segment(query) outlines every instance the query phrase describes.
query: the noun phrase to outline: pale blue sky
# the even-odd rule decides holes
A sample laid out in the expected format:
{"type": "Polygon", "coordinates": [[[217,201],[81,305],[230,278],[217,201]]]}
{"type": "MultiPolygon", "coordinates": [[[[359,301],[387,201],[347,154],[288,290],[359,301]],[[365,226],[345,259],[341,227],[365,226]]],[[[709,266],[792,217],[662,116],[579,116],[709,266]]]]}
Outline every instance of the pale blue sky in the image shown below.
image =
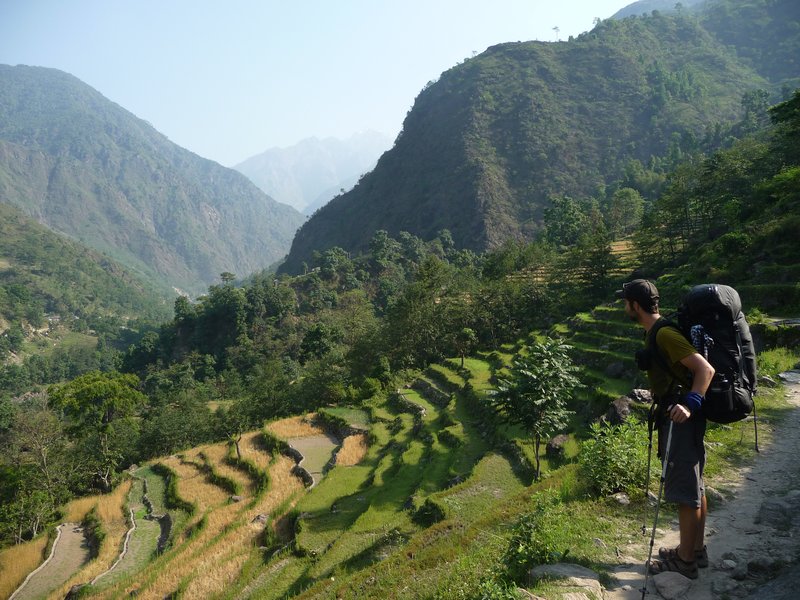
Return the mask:
{"type": "Polygon", "coordinates": [[[176,143],[228,167],[273,146],[289,146],[309,136],[345,138],[370,128],[395,138],[414,99],[425,84],[459,62],[497,43],[535,39],[554,42],[556,25],[561,39],[591,29],[594,17],[606,18],[631,2],[624,0],[382,0],[217,0],[0,0],[0,63],[45,66],[68,71],[158,129],[176,143]]]}

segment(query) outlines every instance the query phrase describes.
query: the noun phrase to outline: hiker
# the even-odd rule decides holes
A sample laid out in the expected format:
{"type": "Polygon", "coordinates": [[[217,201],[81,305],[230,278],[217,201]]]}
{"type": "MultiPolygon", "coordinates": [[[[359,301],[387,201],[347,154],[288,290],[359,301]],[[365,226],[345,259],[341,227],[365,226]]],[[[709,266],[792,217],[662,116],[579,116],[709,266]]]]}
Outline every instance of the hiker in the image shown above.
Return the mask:
{"type": "MultiPolygon", "coordinates": [[[[676,328],[663,326],[656,328],[656,350],[661,356],[649,356],[647,340],[644,349],[636,354],[640,368],[646,369],[654,402],[655,425],[658,431],[658,456],[663,460],[668,454],[664,484],[665,501],[677,503],[679,507],[680,544],[675,548],[660,548],[658,558],[649,564],[650,573],[674,571],[693,579],[698,578],[698,567],[708,567],[708,558],[704,537],[707,508],[703,478],[705,460],[704,437],[707,421],[700,408],[715,371],[708,362],[676,328]],[[666,448],[670,423],[672,427],[670,447],[666,448]]],[[[616,296],[624,300],[626,314],[644,328],[646,339],[654,325],[662,318],[659,312],[659,292],[652,282],[640,278],[626,283],[616,296]]]]}

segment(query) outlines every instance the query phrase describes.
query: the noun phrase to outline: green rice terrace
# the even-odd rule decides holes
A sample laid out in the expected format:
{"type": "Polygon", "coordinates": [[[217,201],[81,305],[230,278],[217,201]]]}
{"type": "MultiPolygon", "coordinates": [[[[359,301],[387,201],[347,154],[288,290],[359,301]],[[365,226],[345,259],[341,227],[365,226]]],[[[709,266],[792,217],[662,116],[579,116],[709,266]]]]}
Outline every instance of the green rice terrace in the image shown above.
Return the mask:
{"type": "MultiPolygon", "coordinates": [[[[646,545],[640,531],[645,506],[642,490],[627,505],[589,489],[580,472],[578,456],[582,442],[590,438],[589,425],[606,412],[609,403],[643,382],[631,359],[640,335],[617,306],[602,306],[523,341],[461,360],[454,358],[407,375],[401,388],[384,391],[357,407],[331,407],[316,413],[273,422],[240,437],[237,449],[231,441],[195,448],[132,469],[125,484],[108,496],[84,500],[67,515],[91,524],[90,555],[77,570],[35,585],[50,598],[62,598],[72,589],[80,589],[81,598],[117,598],[135,594],[137,598],[449,598],[508,597],[516,586],[547,594],[547,583],[531,583],[513,572],[513,549],[523,520],[536,513],[548,524],[547,537],[538,541],[551,552],[540,563],[564,557],[599,572],[604,585],[613,587],[612,568],[622,560],[645,560],[646,545]],[[514,356],[545,334],[562,337],[572,346],[572,358],[583,370],[582,387],[570,403],[573,414],[561,452],[549,452],[542,441],[541,478],[534,482],[532,437],[519,426],[500,421],[488,402],[488,393],[508,370],[514,356]]],[[[743,423],[710,428],[708,472],[712,477],[752,454],[752,427],[743,423]]],[[[769,440],[771,420],[779,420],[785,404],[778,389],[759,396],[762,440],[769,440]]],[[[781,349],[764,351],[761,360],[766,373],[790,368],[798,357],[781,349]]],[[[46,554],[51,549],[31,544],[31,552],[46,554]]],[[[634,403],[633,412],[646,413],[647,405],[634,403]]],[[[27,573],[15,573],[17,587],[27,573]]],[[[0,555],[2,563],[17,559],[0,555]]]]}

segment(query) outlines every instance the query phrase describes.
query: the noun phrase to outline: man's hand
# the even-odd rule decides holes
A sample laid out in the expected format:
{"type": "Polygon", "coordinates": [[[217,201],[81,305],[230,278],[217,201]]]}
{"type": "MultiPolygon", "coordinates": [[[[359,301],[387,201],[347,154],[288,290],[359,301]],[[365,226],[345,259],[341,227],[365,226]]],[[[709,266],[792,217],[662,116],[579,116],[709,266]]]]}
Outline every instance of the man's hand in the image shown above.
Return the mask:
{"type": "Polygon", "coordinates": [[[691,414],[688,408],[684,406],[679,404],[675,404],[668,409],[668,414],[671,420],[676,423],[681,423],[686,422],[690,418],[691,414]]]}

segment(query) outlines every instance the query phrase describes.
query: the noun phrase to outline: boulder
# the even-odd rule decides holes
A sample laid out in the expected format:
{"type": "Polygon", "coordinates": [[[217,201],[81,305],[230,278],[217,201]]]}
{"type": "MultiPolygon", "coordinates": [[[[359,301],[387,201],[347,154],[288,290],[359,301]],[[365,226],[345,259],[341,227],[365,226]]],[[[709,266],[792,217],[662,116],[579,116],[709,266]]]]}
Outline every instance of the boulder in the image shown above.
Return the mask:
{"type": "Polygon", "coordinates": [[[794,511],[793,505],[780,498],[771,498],[762,502],[759,512],[755,520],[756,524],[761,524],[768,525],[781,531],[787,531],[791,528],[794,511]]]}
{"type": "Polygon", "coordinates": [[[733,580],[728,578],[722,578],[724,579],[719,579],[712,582],[712,589],[717,597],[723,597],[738,596],[741,586],[742,585],[733,580]]]}
{"type": "Polygon", "coordinates": [[[564,453],[564,446],[568,440],[568,436],[564,434],[559,434],[549,440],[546,446],[546,456],[555,458],[562,457],[564,453]]]}
{"type": "Polygon", "coordinates": [[[646,389],[634,389],[628,394],[628,398],[636,402],[650,404],[652,403],[652,395],[650,391],[646,389]]]}
{"type": "Polygon", "coordinates": [[[768,388],[774,388],[778,387],[778,383],[771,377],[767,375],[758,375],[758,382],[759,386],[762,386],[768,388]]]}
{"type": "Polygon", "coordinates": [[[566,588],[564,593],[558,595],[561,599],[571,598],[575,599],[582,598],[602,598],[603,594],[597,573],[585,567],[568,563],[558,563],[549,565],[541,565],[536,567],[529,572],[529,578],[532,583],[544,578],[555,581],[556,585],[566,588]],[[578,588],[577,593],[574,588],[578,588]]]}
{"type": "Polygon", "coordinates": [[[724,503],[726,499],[724,495],[713,487],[706,486],[705,490],[705,494],[708,501],[713,507],[719,507],[724,503]]]}
{"type": "Polygon", "coordinates": [[[631,399],[626,396],[623,396],[611,402],[605,416],[608,423],[612,425],[618,425],[624,423],[630,415],[631,409],[631,399]]]}
{"type": "Polygon", "coordinates": [[[626,506],[630,504],[630,498],[625,492],[619,492],[609,496],[621,505],[626,506]]]}

